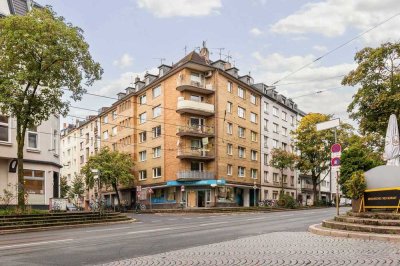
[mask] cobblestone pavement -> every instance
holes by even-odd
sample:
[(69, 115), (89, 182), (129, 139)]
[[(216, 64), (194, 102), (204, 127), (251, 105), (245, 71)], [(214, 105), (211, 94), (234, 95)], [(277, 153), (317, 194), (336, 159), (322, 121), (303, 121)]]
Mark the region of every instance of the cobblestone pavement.
[(213, 244), (174, 251), (148, 256), (141, 257), (104, 264), (109, 266), (120, 265), (400, 265), (400, 245), (395, 243), (343, 238), (319, 236), (306, 232), (277, 232)]

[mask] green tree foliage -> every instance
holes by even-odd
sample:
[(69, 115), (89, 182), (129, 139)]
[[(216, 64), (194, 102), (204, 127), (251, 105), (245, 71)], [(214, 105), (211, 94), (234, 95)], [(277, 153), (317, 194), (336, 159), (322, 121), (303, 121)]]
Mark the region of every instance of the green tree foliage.
[(97, 155), (91, 156), (86, 164), (82, 169), (81, 172), (85, 177), (85, 182), (89, 188), (93, 188), (96, 182), (95, 178), (96, 174), (93, 170), (98, 170), (97, 174), (100, 182), (100, 187), (105, 186), (111, 186), (114, 190), (117, 197), (119, 207), (120, 205), (120, 199), (118, 191), (118, 185), (129, 185), (133, 183), (134, 177), (132, 171), (134, 164), (131, 155), (117, 151), (112, 151), (107, 147), (106, 147), (101, 149), (101, 151)]
[(352, 173), (351, 177), (344, 183), (344, 187), (345, 187), (347, 192), (347, 196), (352, 199), (357, 199), (361, 198), (366, 188), (366, 184), (364, 171), (360, 170)]
[[(334, 141), (334, 130), (330, 129), (321, 131), (316, 131), (316, 124), (330, 120), (332, 116), (318, 113), (311, 113), (302, 118), (296, 130), (292, 133), (296, 143), (296, 146), (300, 154), (297, 165), (297, 167), (303, 175), (310, 175), (312, 181), (314, 198), (314, 204), (316, 204), (318, 200), (318, 192), (317, 190), (318, 184), (324, 180), (325, 176), (321, 177), (322, 173), (330, 169), (330, 148)], [(337, 140), (344, 146), (348, 145), (348, 141), (351, 134), (352, 127), (347, 124), (342, 124), (337, 130)]]
[(69, 186), (67, 181), (67, 177), (63, 176), (60, 179), (60, 197), (62, 198), (66, 198), (69, 190), (70, 190), (70, 186)]
[(359, 121), (360, 131), (364, 134), (370, 132), (376, 132), (384, 137), (390, 114), (395, 114), (399, 120), (400, 118), (400, 42), (392, 43), (388, 42), (381, 45), (380, 47), (374, 48), (367, 47), (356, 53), (355, 60), (358, 66), (343, 78), (342, 85), (359, 86), (357, 93), (353, 96), (353, 100), (348, 109), (351, 118)]
[(270, 163), (272, 166), (280, 170), (281, 178), (281, 195), (284, 194), (284, 189), (283, 174), (285, 169), (289, 169), (293, 170), (295, 164), (298, 158), (297, 157), (294, 153), (281, 149), (273, 149), (271, 153), (272, 159), (271, 157)]
[(80, 175), (75, 175), (75, 177), (73, 181), (68, 194), (68, 197), (73, 199), (80, 198), (82, 197), (85, 191), (85, 185), (83, 177)]
[(21, 210), (25, 208), (24, 196), (23, 163), (23, 153), (26, 130), (39, 125), (44, 121), (48, 120), (52, 115), (67, 115), (69, 102), (62, 99), (64, 92), (63, 88), (68, 89), (72, 100), (79, 100), (85, 91), (82, 85), (91, 86), (95, 80), (101, 79), (102, 71), (100, 65), (93, 60), (89, 52), (89, 46), (84, 39), (82, 30), (64, 21), (63, 17), (58, 17), (51, 9), (45, 8), (43, 9), (35, 9), (24, 16), (9, 16), (0, 19), (0, 112), (16, 117), (17, 121), (16, 128), (18, 167), (18, 205)]
[(377, 166), (385, 164), (381, 157), (381, 154), (374, 149), (370, 144), (371, 140), (369, 136), (365, 137), (355, 135), (351, 137), (351, 145), (346, 148), (342, 153), (341, 158), (340, 178), (339, 182), (341, 186), (342, 193), (347, 197), (352, 197), (348, 194), (347, 187), (345, 184), (346, 182), (351, 179), (352, 174), (358, 171), (364, 172), (369, 170)]

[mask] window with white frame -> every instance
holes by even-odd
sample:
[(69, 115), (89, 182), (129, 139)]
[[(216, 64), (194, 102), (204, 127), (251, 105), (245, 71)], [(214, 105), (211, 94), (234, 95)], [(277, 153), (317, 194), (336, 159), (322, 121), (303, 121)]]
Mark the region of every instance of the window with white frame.
[(108, 115), (105, 115), (103, 119), (104, 124), (107, 124), (108, 122)]
[(279, 174), (277, 173), (273, 173), (273, 182), (279, 182), (278, 177), (279, 179)]
[(252, 112), (250, 114), (250, 121), (253, 123), (257, 123), (257, 114)]
[(255, 131), (251, 131), (251, 141), (256, 142), (257, 142), (257, 133)]
[(147, 157), (147, 151), (140, 151), (139, 154), (139, 159), (141, 162), (146, 161)]
[(232, 106), (233, 106), (232, 102), (229, 102), (228, 100), (227, 104), (227, 108), (226, 109), (228, 113), (232, 113)]
[(279, 111), (277, 107), (273, 106), (273, 115), (278, 117), (278, 111)]
[(33, 149), (38, 149), (39, 147), (39, 136), (37, 132), (37, 127), (33, 127), (29, 129), (28, 130), (28, 148)]
[(245, 167), (239, 166), (238, 167), (238, 177), (245, 177)]
[(250, 97), (250, 102), (255, 105), (256, 105), (256, 96), (253, 94), (251, 94)]
[(152, 109), (153, 111), (153, 118), (155, 118), (161, 116), (161, 106), (159, 106), (161, 105), (157, 106)]
[(287, 146), (288, 148), (287, 143), (282, 142), (282, 149), (286, 151), (287, 151)]
[(291, 176), (290, 179), (290, 185), (293, 186), (294, 186), (294, 176)]
[(245, 111), (246, 113), (245, 109), (239, 106), (238, 107), (238, 117), (246, 119), (245, 118)]
[(152, 169), (153, 171), (153, 178), (160, 178), (162, 176), (161, 167), (156, 167)]
[(283, 183), (286, 184), (287, 184), (287, 175), (283, 175)]
[(253, 179), (257, 179), (257, 169), (251, 169), (251, 178)]
[(295, 123), (295, 118), (292, 114), (291, 119), (291, 125), (293, 126)]
[(268, 160), (269, 162), (268, 158), (268, 154), (265, 153), (264, 156), (264, 165), (268, 166)]
[(117, 135), (117, 130), (118, 132), (117, 127), (118, 126), (114, 126), (112, 129), (112, 135), (115, 136)]
[(153, 138), (157, 138), (161, 136), (161, 124), (160, 126), (154, 127), (152, 128)]
[(200, 87), (202, 85), (203, 75), (202, 75), (199, 73), (191, 72), (191, 77), (190, 75), (191, 81), (191, 85), (194, 85)]
[(154, 98), (156, 98), (160, 96), (161, 94), (161, 87), (159, 86), (157, 87), (156, 87), (152, 89), (153, 97)]
[(147, 119), (147, 115), (145, 111), (143, 114), (142, 112), (139, 116), (139, 123), (141, 124), (145, 123)]
[(268, 171), (264, 171), (264, 182), (267, 183), (269, 182), (268, 177)]
[(112, 118), (114, 121), (117, 117), (117, 111), (113, 111), (112, 114)]
[(283, 111), (282, 112), (282, 118), (281, 116), (282, 120), (287, 121), (287, 113)]
[(233, 171), (232, 168), (233, 168), (231, 164), (228, 164), (227, 167), (227, 175), (231, 176)]
[(238, 96), (243, 99), (245, 98), (245, 90), (242, 88), (238, 87)]
[(232, 155), (233, 153), (233, 145), (229, 143), (227, 145), (227, 153), (228, 155)]
[(147, 103), (147, 99), (146, 94), (142, 94), (144, 95), (139, 96), (139, 104), (142, 105), (146, 104)]
[(80, 158), (80, 164), (83, 164), (84, 162), (84, 155), (81, 155)]
[(275, 200), (279, 199), (278, 198), (278, 191), (273, 191), (273, 196), (271, 197)]
[(146, 141), (147, 137), (147, 133), (145, 130), (144, 132), (140, 132), (139, 135), (139, 142), (142, 143)]
[(278, 142), (279, 144), (278, 140), (274, 139), (273, 140), (273, 148), (278, 148)]
[(287, 136), (287, 128), (286, 127), (282, 127), (282, 135)]
[(279, 128), (278, 124), (274, 123), (273, 124), (273, 131), (274, 133), (278, 133), (278, 126)]
[(140, 170), (139, 173), (139, 180), (146, 180), (147, 178), (147, 171), (145, 170)]
[(227, 85), (227, 91), (231, 93), (232, 93), (233, 86), (232, 82), (228, 82)]
[(263, 109), (264, 113), (268, 113), (268, 108), (269, 106), (267, 102), (265, 100), (263, 104)]
[(257, 151), (253, 150), (251, 150), (251, 160), (256, 161), (258, 160)]
[(245, 138), (245, 128), (239, 126), (238, 129), (238, 136), (241, 138)]
[(44, 180), (45, 182), (45, 171), (40, 170), (36, 170), (24, 169), (24, 185), (25, 191), (29, 194), (37, 194), (41, 195), (45, 193), (44, 191), (45, 187)]
[(241, 158), (245, 158), (246, 156), (246, 149), (244, 147), (238, 146), (238, 157)]
[(268, 148), (268, 137), (266, 136), (264, 136), (264, 148)]
[(161, 146), (160, 146), (153, 148), (153, 158), (157, 158), (161, 157)]
[(0, 142), (10, 142), (10, 126), (9, 117), (4, 115), (0, 115)]
[(233, 133), (233, 124), (228, 122), (227, 125), (227, 134), (228, 134), (232, 135)]
[(268, 131), (268, 120), (266, 119), (264, 119), (264, 131)]

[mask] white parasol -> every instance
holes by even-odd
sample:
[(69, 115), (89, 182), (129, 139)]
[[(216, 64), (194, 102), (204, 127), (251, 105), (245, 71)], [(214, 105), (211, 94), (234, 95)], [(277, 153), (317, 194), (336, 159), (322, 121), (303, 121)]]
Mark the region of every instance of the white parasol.
[(396, 117), (393, 113), (390, 117), (386, 135), (385, 142), (385, 148), (383, 156), (386, 161), (387, 161), (387, 165), (396, 166), (400, 166), (400, 149), (399, 130)]

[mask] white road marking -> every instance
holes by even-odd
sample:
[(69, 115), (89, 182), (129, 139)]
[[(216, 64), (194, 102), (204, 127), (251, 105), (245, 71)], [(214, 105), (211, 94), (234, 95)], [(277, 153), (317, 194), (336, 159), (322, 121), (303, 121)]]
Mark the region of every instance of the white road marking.
[(169, 221), (173, 221), (177, 219), (168, 219)]
[(75, 239), (64, 239), (60, 240), (55, 240), (49, 241), (35, 242), (22, 244), (18, 244), (5, 246), (0, 246), (0, 250), (14, 248), (24, 247), (31, 246), (36, 246), (41, 245), (54, 243), (63, 242), (73, 241)]
[(214, 223), (206, 223), (198, 225), (200, 226), (207, 226), (212, 225), (225, 224), (229, 222), (216, 222)]
[(203, 219), (207, 217), (205, 217), (196, 217), (199, 219)]
[(185, 220), (191, 220), (193, 218), (182, 218)]
[[(119, 230), (124, 229), (128, 229), (132, 227), (119, 227), (117, 228), (112, 228), (104, 229), (88, 230), (85, 232), (95, 232), (108, 231)], [(135, 222), (138, 223), (142, 223), (140, 222)]]
[(294, 216), (294, 214), (288, 214), (284, 215), (280, 215), (279, 217), (287, 217)]
[(245, 219), (248, 221), (255, 220), (259, 220), (266, 219), (266, 217), (260, 217), (256, 218), (251, 218)]
[(133, 234), (148, 233), (154, 232), (163, 231), (171, 230), (173, 228), (161, 228), (159, 229), (146, 230), (140, 231), (127, 232), (126, 234)]

